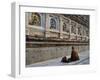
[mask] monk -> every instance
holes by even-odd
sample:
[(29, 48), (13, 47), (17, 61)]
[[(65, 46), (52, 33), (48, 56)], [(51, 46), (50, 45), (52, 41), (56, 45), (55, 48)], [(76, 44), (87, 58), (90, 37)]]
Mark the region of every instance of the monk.
[(79, 56), (77, 51), (76, 51), (74, 47), (72, 47), (71, 58), (70, 57), (71, 61), (74, 61), (79, 60)]

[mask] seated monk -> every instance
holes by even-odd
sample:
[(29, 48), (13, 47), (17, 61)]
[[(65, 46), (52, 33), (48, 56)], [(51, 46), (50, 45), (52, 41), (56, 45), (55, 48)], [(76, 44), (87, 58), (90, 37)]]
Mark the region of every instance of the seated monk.
[(62, 62), (66, 63), (67, 62), (67, 58), (68, 57), (64, 56), (61, 61)]
[(76, 51), (74, 47), (72, 47), (71, 57), (71, 61), (74, 61), (79, 60), (79, 56), (77, 51)]

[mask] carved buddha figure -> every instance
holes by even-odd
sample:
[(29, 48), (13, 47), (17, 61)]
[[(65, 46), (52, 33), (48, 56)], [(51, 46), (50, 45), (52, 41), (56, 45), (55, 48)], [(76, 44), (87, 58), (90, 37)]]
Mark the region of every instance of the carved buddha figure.
[(32, 13), (31, 18), (31, 22), (30, 20), (29, 24), (32, 25), (40, 26), (41, 18), (40, 20), (40, 15), (37, 13)]
[(50, 23), (50, 29), (56, 29), (56, 19), (55, 18), (51, 18)]

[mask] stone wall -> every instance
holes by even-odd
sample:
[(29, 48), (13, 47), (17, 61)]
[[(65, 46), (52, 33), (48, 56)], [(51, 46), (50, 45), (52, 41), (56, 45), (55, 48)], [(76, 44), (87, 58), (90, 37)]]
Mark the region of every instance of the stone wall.
[[(61, 14), (44, 13), (41, 13), (27, 12), (25, 18), (26, 16), (26, 23), (25, 21), (26, 25), (25, 23), (26, 27), (26, 35), (36, 36), (45, 37), (55, 37), (61, 39), (65, 39), (75, 41), (75, 40), (78, 41), (76, 40), (81, 41), (85, 41), (83, 40), (88, 41), (89, 39), (89, 29), (88, 27), (90, 26), (87, 27), (77, 22), (76, 21), (76, 20), (69, 19), (71, 18), (67, 16), (67, 13), (66, 16)], [(35, 24), (30, 24), (30, 22), (34, 22)], [(36, 17), (36, 18), (34, 17), (35, 15)], [(36, 24), (37, 22), (39, 24)], [(81, 17), (83, 16), (82, 14)]]
[[(54, 47), (47, 47), (33, 48), (26, 48), (26, 65), (28, 65), (34, 63), (43, 61), (56, 58), (61, 57), (65, 55), (71, 55), (71, 47), (73, 46), (58, 46)], [(75, 46), (76, 49), (79, 53), (86, 50), (89, 50), (89, 47), (87, 46)]]

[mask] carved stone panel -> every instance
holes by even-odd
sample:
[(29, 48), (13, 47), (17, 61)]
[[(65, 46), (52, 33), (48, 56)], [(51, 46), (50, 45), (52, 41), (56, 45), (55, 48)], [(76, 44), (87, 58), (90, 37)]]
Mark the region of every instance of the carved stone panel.
[(52, 14), (53, 15), (49, 15), (49, 25), (50, 29), (54, 30), (52, 29), (56, 30), (59, 30), (59, 22), (60, 24), (59, 20), (59, 16)]
[(62, 26), (63, 26), (63, 31), (69, 33), (69, 28), (70, 28), (68, 24), (64, 22)]
[(55, 18), (51, 18), (50, 21), (50, 29), (56, 29), (57, 25), (56, 19)]
[(82, 35), (82, 31), (83, 31), (81, 26), (78, 26), (78, 35)]
[(77, 34), (76, 33), (76, 23), (72, 21), (71, 24), (71, 33)]
[(39, 14), (37, 13), (32, 13), (31, 16), (31, 20), (29, 21), (29, 25), (33, 25), (40, 26), (41, 24), (41, 18)]

